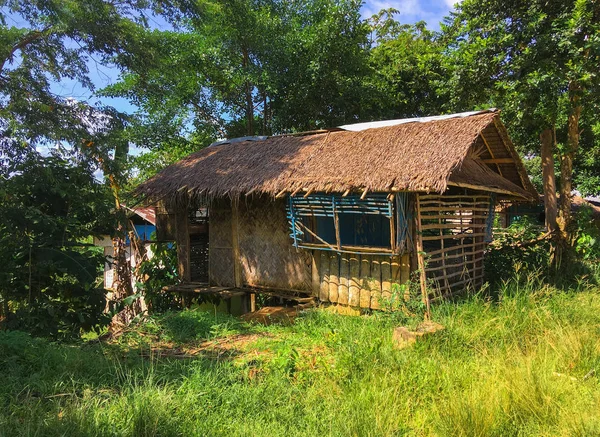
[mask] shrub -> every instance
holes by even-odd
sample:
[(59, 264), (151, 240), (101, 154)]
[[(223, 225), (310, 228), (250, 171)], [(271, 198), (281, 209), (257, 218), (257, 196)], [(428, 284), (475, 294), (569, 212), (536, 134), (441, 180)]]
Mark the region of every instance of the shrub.
[(523, 269), (532, 271), (548, 273), (551, 259), (550, 242), (546, 240), (530, 243), (542, 234), (544, 228), (532, 222), (526, 217), (522, 217), (504, 230), (495, 234), (494, 240), (488, 247), (485, 259), (485, 268), (486, 280), (492, 285), (501, 283), (507, 275), (512, 276), (514, 272)]

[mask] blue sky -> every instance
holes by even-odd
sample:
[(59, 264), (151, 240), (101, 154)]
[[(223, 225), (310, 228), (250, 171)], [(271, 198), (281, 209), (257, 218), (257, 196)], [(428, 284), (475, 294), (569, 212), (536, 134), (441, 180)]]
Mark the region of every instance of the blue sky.
[(383, 0), (367, 0), (363, 6), (363, 17), (367, 18), (382, 9), (394, 8), (400, 11), (400, 15), (396, 18), (403, 23), (414, 23), (420, 21), (426, 21), (430, 29), (439, 30), (439, 23), (452, 10), (454, 6), (459, 0), (399, 0), (395, 1)]
[[(383, 9), (394, 8), (400, 11), (397, 19), (403, 23), (410, 24), (420, 21), (426, 21), (430, 29), (439, 30), (439, 23), (449, 14), (457, 0), (399, 0), (395, 1), (381, 0), (367, 0), (363, 6), (362, 11), (363, 18), (367, 18)], [(82, 89), (79, 84), (69, 81), (65, 81), (52, 87), (54, 92), (65, 97), (72, 97), (81, 100), (100, 103), (113, 106), (118, 110), (129, 113), (135, 112), (136, 108), (125, 99), (117, 98), (111, 98), (93, 99), (89, 90)], [(98, 65), (92, 62), (89, 65), (92, 78), (97, 88), (100, 89), (110, 84), (115, 83), (118, 78), (118, 70)], [(162, 20), (158, 19), (151, 23), (158, 28), (163, 27)]]

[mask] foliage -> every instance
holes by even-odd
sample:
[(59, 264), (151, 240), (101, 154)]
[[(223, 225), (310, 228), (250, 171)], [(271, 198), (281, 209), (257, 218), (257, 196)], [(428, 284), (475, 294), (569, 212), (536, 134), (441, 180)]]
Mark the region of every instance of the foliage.
[(426, 311), (426, 305), (423, 301), (423, 297), (419, 280), (420, 271), (414, 271), (411, 275), (411, 279), (403, 284), (392, 283), (392, 289), (389, 297), (382, 297), (380, 300), (381, 310), (392, 313), (392, 317), (396, 317), (399, 323), (413, 322), (418, 323), (423, 321)]
[(507, 228), (494, 232), (494, 240), (490, 245), (484, 261), (485, 265), (484, 269), (487, 281), (495, 285), (502, 283), (508, 275), (518, 271), (548, 273), (550, 266), (550, 246), (548, 238), (532, 244), (528, 243), (536, 240), (543, 232), (543, 228), (532, 222), (526, 216), (517, 220)]
[(138, 282), (137, 287), (143, 295), (150, 312), (162, 312), (180, 307), (179, 303), (175, 300), (175, 295), (166, 293), (162, 290), (164, 286), (171, 285), (178, 281), (177, 262), (177, 255), (175, 247), (171, 244), (165, 243), (154, 243), (150, 245), (151, 258), (142, 262), (138, 267), (137, 276), (144, 278), (143, 282)]
[(111, 343), (54, 344), (19, 332), (0, 332), (0, 372), (4, 378), (0, 390), (0, 435), (9, 435), (235, 435), (483, 435), (487, 436), (596, 435), (600, 430), (597, 413), (600, 404), (597, 326), (600, 322), (600, 297), (595, 289), (565, 292), (523, 281), (505, 284), (497, 293), (502, 297), (497, 303), (474, 296), (462, 301), (442, 303), (433, 307), (433, 318), (446, 328), (403, 351), (392, 348), (393, 319), (382, 313), (357, 317), (343, 316), (316, 309), (302, 314), (294, 325), (266, 327), (244, 323), (234, 318), (194, 310), (168, 313), (131, 327), (120, 339)]
[(594, 218), (592, 207), (584, 205), (580, 207), (575, 215), (575, 223), (577, 230), (574, 235), (575, 242), (574, 246), (577, 253), (583, 260), (590, 261), (600, 259), (600, 229), (598, 223)]
[(439, 92), (438, 87), (445, 86), (446, 74), (442, 59), (443, 45), (435, 38), (435, 34), (427, 29), (423, 21), (414, 25), (401, 25), (390, 16), (387, 20), (381, 20), (381, 13), (371, 18), (372, 28), (377, 35), (376, 44), (370, 51), (369, 60), (371, 71), (365, 79), (371, 93), (370, 98), (365, 102), (368, 106), (367, 117), (371, 119), (384, 119), (421, 116), (439, 114), (447, 103), (444, 93)]
[(600, 189), (597, 178), (591, 177), (598, 165), (597, 157), (600, 143), (595, 126), (600, 84), (597, 66), (600, 55), (600, 8), (597, 2), (590, 0), (516, 1), (480, 0), (464, 0), (442, 28), (448, 55), (445, 59), (450, 78), (445, 90), (449, 95), (449, 109), (470, 109), (476, 106), (496, 106), (501, 108), (513, 139), (523, 154), (530, 156), (540, 156), (540, 133), (548, 128), (556, 133), (556, 162), (562, 167), (559, 182), (561, 197), (562, 232), (568, 227), (570, 206), (571, 180), (575, 180), (586, 193), (595, 193)]
[(58, 156), (42, 157), (33, 151), (20, 161), (6, 166), (7, 173), (0, 178), (0, 263), (3, 267), (0, 276), (0, 295), (3, 302), (4, 323), (7, 328), (28, 330), (38, 335), (57, 337), (79, 335), (79, 329), (90, 330), (108, 322), (102, 314), (105, 304), (104, 292), (98, 279), (98, 274), (104, 263), (104, 257), (89, 242), (88, 237), (112, 226), (106, 200), (109, 193), (98, 183), (85, 165), (71, 166)]

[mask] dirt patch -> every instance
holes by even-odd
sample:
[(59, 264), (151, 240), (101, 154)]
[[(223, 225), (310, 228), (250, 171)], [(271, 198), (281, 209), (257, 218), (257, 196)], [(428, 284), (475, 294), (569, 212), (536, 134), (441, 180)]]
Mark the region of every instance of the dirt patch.
[(259, 310), (252, 313), (244, 314), (241, 318), (246, 321), (259, 323), (265, 325), (269, 325), (277, 323), (280, 324), (292, 324), (297, 316), (299, 310), (294, 307), (264, 307)]
[[(150, 349), (142, 352), (141, 355), (145, 357), (187, 358), (202, 357), (214, 359), (232, 359), (236, 357), (250, 353), (248, 345), (253, 343), (262, 338), (272, 337), (272, 334), (266, 333), (260, 333), (258, 334), (240, 334), (204, 341), (200, 343), (184, 345), (176, 345), (171, 342), (162, 342), (154, 344)], [(257, 355), (267, 353), (254, 350), (250, 352)]]

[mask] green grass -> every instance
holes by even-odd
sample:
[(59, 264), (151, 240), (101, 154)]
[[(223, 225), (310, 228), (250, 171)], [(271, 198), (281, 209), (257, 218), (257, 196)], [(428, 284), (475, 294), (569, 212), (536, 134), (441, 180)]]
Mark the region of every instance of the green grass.
[(0, 436), (36, 435), (45, 436), (111, 435), (124, 436), (262, 436), (328, 435), (419, 436), (589, 436), (600, 434), (600, 293), (595, 288), (576, 292), (560, 292), (537, 284), (536, 289), (509, 287), (501, 292), (497, 303), (479, 297), (433, 306), (434, 319), (447, 328), (408, 349), (397, 350), (392, 347), (392, 329), (400, 322), (393, 316), (382, 313), (358, 317), (336, 315), (323, 310), (306, 311), (292, 326), (262, 326), (243, 323), (232, 317), (191, 310), (157, 316), (137, 326), (112, 343), (85, 342), (71, 345), (52, 343), (17, 332), (0, 332)]

